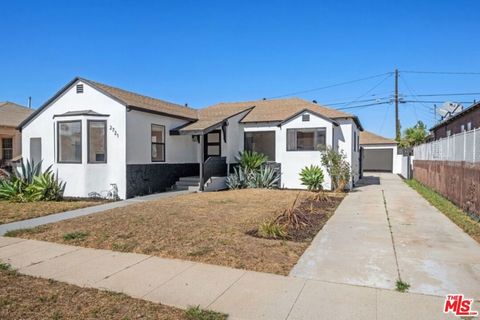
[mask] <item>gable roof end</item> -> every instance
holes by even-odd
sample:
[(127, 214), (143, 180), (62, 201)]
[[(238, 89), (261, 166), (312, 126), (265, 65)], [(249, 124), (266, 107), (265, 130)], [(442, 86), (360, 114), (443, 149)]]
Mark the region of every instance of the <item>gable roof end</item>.
[(67, 90), (73, 86), (76, 82), (81, 81), (91, 86), (95, 89), (123, 105), (132, 109), (159, 114), (163, 115), (192, 121), (197, 119), (197, 110), (158, 99), (142, 95), (90, 80), (76, 76), (36, 110), (27, 118), (18, 125), (17, 129), (20, 130)]

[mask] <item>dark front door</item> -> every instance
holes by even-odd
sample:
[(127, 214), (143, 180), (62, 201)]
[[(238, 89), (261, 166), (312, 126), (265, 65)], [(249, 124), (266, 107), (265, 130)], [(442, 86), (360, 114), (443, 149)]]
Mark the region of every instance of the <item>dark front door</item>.
[(221, 131), (219, 130), (214, 130), (205, 135), (204, 136), (204, 160), (208, 159), (209, 157), (216, 156), (221, 156)]

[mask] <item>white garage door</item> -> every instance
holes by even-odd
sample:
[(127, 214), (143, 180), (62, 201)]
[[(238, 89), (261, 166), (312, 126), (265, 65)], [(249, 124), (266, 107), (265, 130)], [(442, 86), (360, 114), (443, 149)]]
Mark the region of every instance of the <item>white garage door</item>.
[(389, 148), (383, 149), (364, 149), (363, 158), (363, 171), (383, 171), (392, 172), (393, 164), (393, 149)]

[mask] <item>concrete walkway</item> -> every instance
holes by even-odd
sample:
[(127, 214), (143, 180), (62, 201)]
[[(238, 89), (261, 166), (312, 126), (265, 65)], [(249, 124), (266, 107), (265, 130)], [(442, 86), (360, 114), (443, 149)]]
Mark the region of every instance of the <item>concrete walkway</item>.
[(0, 236), (2, 236), (9, 231), (28, 228), (32, 228), (38, 226), (78, 217), (102, 212), (111, 209), (123, 207), (140, 202), (148, 201), (158, 199), (171, 197), (184, 194), (191, 193), (192, 191), (185, 190), (187, 191), (174, 191), (155, 194), (133, 198), (121, 201), (107, 203), (95, 206), (88, 207), (45, 216), (41, 217), (24, 220), (0, 225)]
[(39, 241), (0, 237), (0, 260), (9, 263), (21, 273), (65, 282), (76, 285), (121, 292), (134, 297), (181, 308), (198, 305), (202, 307), (223, 312), (230, 315), (229, 319), (353, 319), (361, 320), (384, 319), (447, 319), (442, 313), (444, 298), (408, 293), (399, 293), (394, 291), (275, 275), (170, 259), (166, 259), (139, 254), (114, 252), (106, 250), (96, 250)]
[(464, 293), (468, 298), (480, 299), (480, 245), (431, 205), (415, 191), (408, 187), (397, 175), (367, 173), (360, 186), (347, 196), (340, 205), (335, 214), (317, 236), (291, 272), (291, 276), (306, 279), (313, 279), (380, 288), (393, 289), (399, 277), (411, 285), (410, 292), (443, 296), (450, 293)]

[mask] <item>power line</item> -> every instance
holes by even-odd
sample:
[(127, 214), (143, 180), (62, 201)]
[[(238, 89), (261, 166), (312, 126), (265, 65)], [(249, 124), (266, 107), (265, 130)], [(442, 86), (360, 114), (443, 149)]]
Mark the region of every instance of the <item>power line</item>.
[[(480, 93), (450, 93), (446, 94), (417, 94), (414, 96), (421, 97), (434, 97), (441, 96), (439, 97), (446, 96), (457, 96), (474, 95), (480, 95)], [(410, 95), (406, 95), (404, 96), (408, 96)]]
[(378, 105), (388, 104), (392, 102), (379, 102), (377, 103), (367, 104), (355, 106), (347, 107), (338, 108), (335, 110), (341, 110), (352, 109), (368, 107)]
[[(409, 102), (429, 103), (442, 103), (446, 101), (442, 100), (403, 100), (402, 102), (408, 103)], [(473, 102), (474, 101), (454, 101), (457, 103), (469, 104)]]
[(348, 81), (338, 83), (321, 87), (310, 89), (300, 91), (292, 92), (276, 96), (270, 97), (267, 99), (272, 99), (302, 94), (317, 91), (326, 89), (339, 86), (345, 85), (358, 82), (376, 78), (389, 74), (393, 74), (390, 72), (386, 72), (388, 73), (384, 73), (366, 77)]
[(352, 104), (360, 102), (359, 101), (359, 100), (367, 95), (378, 87), (385, 81), (393, 75), (391, 73), (389, 74), (379, 82), (372, 87), (363, 94), (357, 97), (357, 98), (350, 102), (345, 105), (344, 108), (345, 108)]
[(341, 102), (333, 103), (324, 103), (324, 105), (332, 106), (339, 105), (348, 104), (353, 102), (351, 101), (360, 102), (364, 102), (377, 101), (382, 99), (386, 99), (388, 97), (382, 97), (380, 98), (376, 98), (360, 100), (353, 100)]
[(454, 75), (480, 75), (480, 72), (457, 72), (439, 71), (420, 71), (404, 70), (399, 71), (402, 73), (427, 74), (435, 74)]

